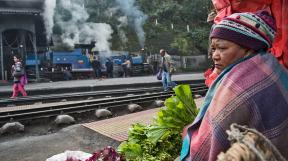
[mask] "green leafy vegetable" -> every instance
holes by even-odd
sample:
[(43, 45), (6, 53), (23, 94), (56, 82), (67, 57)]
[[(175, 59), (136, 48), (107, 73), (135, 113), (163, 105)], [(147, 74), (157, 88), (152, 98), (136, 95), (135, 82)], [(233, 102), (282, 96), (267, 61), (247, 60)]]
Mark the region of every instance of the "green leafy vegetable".
[(172, 89), (175, 91), (175, 95), (165, 100), (165, 107), (161, 108), (157, 114), (152, 125), (134, 124), (128, 133), (128, 140), (120, 144), (118, 148), (118, 152), (125, 156), (126, 161), (168, 161), (172, 161), (179, 155), (181, 146), (181, 137), (182, 129), (187, 125), (193, 122), (198, 112), (196, 105), (192, 97), (192, 93), (189, 85), (180, 85)]

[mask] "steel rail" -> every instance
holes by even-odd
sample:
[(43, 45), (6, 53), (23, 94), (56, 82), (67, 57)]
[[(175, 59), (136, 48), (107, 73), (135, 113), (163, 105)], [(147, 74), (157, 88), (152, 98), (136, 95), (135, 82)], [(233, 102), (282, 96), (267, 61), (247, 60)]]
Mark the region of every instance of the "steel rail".
[[(15, 110), (0, 112), (0, 123), (10, 122), (11, 120), (16, 121), (30, 120), (42, 118), (47, 117), (56, 116), (60, 114), (65, 114), (78, 113), (87, 112), (98, 109), (104, 108), (108, 109), (120, 106), (128, 105), (130, 103), (141, 103), (150, 102), (154, 100), (167, 98), (174, 94), (174, 92), (162, 92), (146, 94), (142, 94), (130, 96), (117, 97), (113, 98), (98, 99), (94, 100), (88, 100), (71, 103), (60, 105), (45, 106), (40, 108), (33, 108), (29, 109)], [(200, 89), (196, 90), (192, 88), (193, 93), (199, 93), (206, 92), (207, 88)]]
[[(40, 95), (32, 97), (24, 97), (14, 100), (16, 99), (0, 99), (0, 107), (6, 107), (9, 105), (26, 105), (33, 104), (37, 102), (48, 103), (55, 102), (66, 99), (67, 100), (74, 100), (92, 97), (96, 97), (98, 98), (108, 96), (120, 96), (126, 94), (137, 94), (145, 92), (157, 92), (162, 90), (162, 87), (152, 87), (148, 88), (126, 89), (117, 90), (101, 91), (85, 92), (77, 93), (72, 93), (48, 95)], [(190, 87), (196, 88), (197, 87), (202, 88), (206, 85), (203, 83), (200, 83), (196, 84), (190, 84)]]

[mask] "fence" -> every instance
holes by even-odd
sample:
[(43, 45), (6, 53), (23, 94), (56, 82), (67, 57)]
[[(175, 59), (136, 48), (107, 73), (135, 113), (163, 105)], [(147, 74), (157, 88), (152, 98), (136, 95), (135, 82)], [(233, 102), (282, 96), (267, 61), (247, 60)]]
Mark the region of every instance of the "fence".
[[(206, 55), (185, 56), (181, 56), (171, 55), (172, 58), (177, 71), (197, 71), (206, 69), (208, 65), (207, 59)], [(160, 62), (161, 56), (158, 54), (154, 54), (149, 56), (147, 61), (148, 63), (153, 65), (154, 72), (156, 70), (158, 70)]]

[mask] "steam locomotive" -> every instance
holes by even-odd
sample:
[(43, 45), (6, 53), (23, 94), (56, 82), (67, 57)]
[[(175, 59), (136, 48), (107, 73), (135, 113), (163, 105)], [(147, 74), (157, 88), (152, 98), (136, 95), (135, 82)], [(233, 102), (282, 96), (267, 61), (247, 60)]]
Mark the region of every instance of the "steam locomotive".
[[(56, 81), (65, 79), (65, 73), (66, 75), (68, 70), (72, 79), (85, 79), (94, 77), (94, 73), (91, 65), (90, 58), (92, 56), (97, 56), (101, 63), (101, 69), (102, 75), (105, 75), (105, 64), (108, 57), (113, 63), (113, 77), (122, 77), (123, 73), (122, 65), (126, 59), (130, 59), (132, 64), (131, 71), (131, 75), (133, 76), (149, 74), (152, 74), (152, 67), (145, 61), (145, 57), (141, 54), (136, 52), (132, 54), (126, 51), (122, 51), (100, 52), (95, 50), (91, 45), (81, 44), (77, 44), (72, 51), (52, 51), (44, 53), (38, 54), (38, 59), (37, 63), (39, 68), (40, 78), (48, 80)], [(26, 58), (26, 70), (29, 78), (31, 79), (35, 78), (35, 69), (36, 63), (35, 59), (34, 54), (28, 54)]]

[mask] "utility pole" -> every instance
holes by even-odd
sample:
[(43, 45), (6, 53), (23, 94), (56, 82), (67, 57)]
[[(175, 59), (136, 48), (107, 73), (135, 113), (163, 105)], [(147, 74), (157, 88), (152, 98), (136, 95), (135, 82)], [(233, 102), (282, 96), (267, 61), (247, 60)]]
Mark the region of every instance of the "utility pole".
[(1, 62), (1, 74), (2, 78), (1, 76), (2, 80), (5, 80), (4, 71), (4, 62), (3, 58), (4, 60), (3, 53), (3, 48), (2, 35), (2, 31), (0, 28), (0, 48)]
[(35, 72), (36, 76), (36, 82), (40, 81), (39, 80), (39, 70), (38, 61), (38, 57), (36, 45), (36, 33), (33, 33), (33, 40), (32, 44), (33, 42), (33, 47), (35, 58), (35, 70), (36, 74)]

